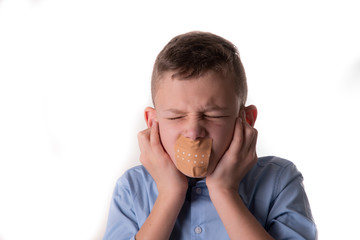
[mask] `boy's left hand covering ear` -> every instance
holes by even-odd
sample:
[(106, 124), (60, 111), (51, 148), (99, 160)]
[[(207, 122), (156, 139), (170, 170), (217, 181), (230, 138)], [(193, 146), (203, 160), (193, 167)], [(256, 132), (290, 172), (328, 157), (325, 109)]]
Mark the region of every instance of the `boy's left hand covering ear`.
[(228, 149), (220, 160), (213, 173), (207, 177), (206, 182), (209, 188), (219, 188), (223, 189), (226, 188), (233, 191), (237, 191), (240, 183), (242, 179), (252, 167), (256, 164), (257, 160), (256, 148), (257, 136), (258, 135), (257, 130), (252, 126), (255, 122), (257, 114), (256, 107), (248, 107), (247, 109), (250, 113), (248, 118), (250, 125), (246, 120), (247, 115), (244, 109), (241, 110), (240, 117), (236, 120), (233, 138)]

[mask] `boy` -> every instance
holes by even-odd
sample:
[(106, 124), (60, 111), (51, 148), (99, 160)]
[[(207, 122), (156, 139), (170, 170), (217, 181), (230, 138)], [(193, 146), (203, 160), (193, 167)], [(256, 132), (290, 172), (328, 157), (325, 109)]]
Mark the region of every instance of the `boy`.
[(214, 34), (201, 32), (190, 32), (173, 38), (158, 55), (154, 66), (152, 78), (152, 95), (154, 108), (145, 108), (145, 118), (148, 128), (138, 134), (141, 166), (130, 169), (118, 180), (111, 205), (107, 227), (104, 239), (255, 239), (316, 239), (317, 232), (303, 186), (301, 174), (291, 162), (275, 157), (257, 158), (256, 151), (257, 131), (254, 127), (258, 111), (254, 105), (245, 107), (247, 88), (245, 73), (236, 48), (232, 43)]

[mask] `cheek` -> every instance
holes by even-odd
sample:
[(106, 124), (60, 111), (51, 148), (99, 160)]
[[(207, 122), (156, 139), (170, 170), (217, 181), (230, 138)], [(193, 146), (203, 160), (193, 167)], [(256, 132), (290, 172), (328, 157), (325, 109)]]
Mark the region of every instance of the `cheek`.
[(159, 123), (160, 139), (165, 151), (166, 151), (173, 161), (174, 161), (173, 157), (174, 153), (174, 146), (179, 133), (176, 128), (173, 127), (168, 124), (163, 124)]
[(217, 163), (222, 156), (228, 148), (232, 140), (233, 136), (235, 121), (234, 119), (234, 121), (230, 121), (226, 124), (225, 124), (218, 128), (217, 127), (215, 132), (214, 130), (213, 137), (214, 141), (213, 143), (214, 159)]

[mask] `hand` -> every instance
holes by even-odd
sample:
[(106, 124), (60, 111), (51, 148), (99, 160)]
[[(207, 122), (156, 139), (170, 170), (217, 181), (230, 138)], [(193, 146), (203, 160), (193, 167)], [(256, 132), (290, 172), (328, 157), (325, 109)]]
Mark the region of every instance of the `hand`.
[(164, 149), (161, 143), (158, 124), (155, 120), (150, 128), (138, 133), (138, 140), (141, 153), (140, 157), (140, 161), (148, 171), (155, 181), (159, 192), (158, 196), (148, 217), (136, 235), (136, 239), (169, 239), (171, 233), (174, 227), (178, 215), (185, 200), (186, 192), (188, 185), (186, 177), (178, 171), (171, 159)]
[(258, 134), (256, 129), (251, 126), (245, 119), (245, 111), (241, 109), (240, 117), (236, 120), (234, 133), (232, 141), (228, 149), (220, 160), (213, 173), (206, 178), (206, 183), (211, 194), (211, 189), (222, 189), (229, 190), (237, 193), (240, 182), (247, 173), (257, 162), (256, 146), (257, 136)]
[(154, 179), (156, 183), (159, 193), (159, 195), (164, 193), (167, 197), (172, 196), (179, 197), (180, 195), (185, 198), (186, 191), (188, 186), (187, 178), (180, 172), (179, 172), (169, 156), (164, 149), (161, 143), (159, 132), (158, 122), (153, 121), (152, 127), (143, 131), (138, 134), (138, 140), (141, 153), (140, 156), (140, 161)]
[(254, 165), (257, 161), (256, 147), (257, 135), (257, 130), (251, 126), (255, 122), (256, 114), (252, 116), (251, 125), (247, 123), (244, 110), (241, 110), (240, 118), (236, 120), (233, 138), (228, 149), (220, 160), (217, 166), (212, 174), (205, 179), (209, 190), (210, 197), (225, 227), (230, 239), (273, 239), (265, 230), (248, 209), (242, 200), (238, 192), (239, 184), (243, 178)]

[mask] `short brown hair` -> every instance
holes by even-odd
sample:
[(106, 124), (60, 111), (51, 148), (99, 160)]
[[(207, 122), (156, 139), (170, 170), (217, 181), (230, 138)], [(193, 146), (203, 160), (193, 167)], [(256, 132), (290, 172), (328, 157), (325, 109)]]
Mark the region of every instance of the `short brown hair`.
[(189, 79), (195, 77), (199, 77), (209, 71), (214, 71), (221, 74), (225, 77), (231, 77), (234, 81), (236, 89), (236, 94), (240, 97), (241, 105), (245, 104), (247, 96), (247, 85), (245, 71), (239, 56), (237, 48), (229, 41), (221, 37), (211, 33), (205, 32), (191, 32), (176, 36), (164, 47), (157, 57), (154, 65), (151, 82), (151, 88), (153, 103), (158, 89), (160, 79), (165, 72), (173, 71), (172, 79), (176, 78), (181, 79)]

